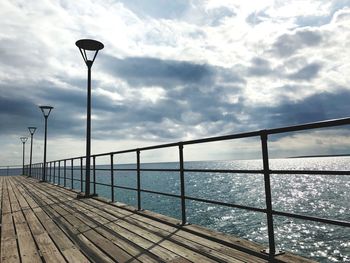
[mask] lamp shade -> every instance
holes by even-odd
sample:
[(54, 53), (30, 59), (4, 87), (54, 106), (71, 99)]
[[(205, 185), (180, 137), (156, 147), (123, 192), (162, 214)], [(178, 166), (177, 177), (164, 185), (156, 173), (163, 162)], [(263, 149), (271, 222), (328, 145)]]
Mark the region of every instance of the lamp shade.
[(39, 107), (41, 110), (44, 116), (44, 117), (48, 117), (50, 113), (53, 108), (52, 106), (39, 106)]
[(20, 137), (20, 139), (24, 144), (28, 139), (28, 137)]
[(35, 132), (37, 128), (35, 127), (28, 127), (28, 129), (31, 135), (33, 135)]
[(80, 40), (79, 40), (75, 43), (77, 47), (78, 47), (83, 58), (85, 63), (89, 66), (93, 66), (92, 65), (97, 55), (98, 51), (104, 48), (104, 45), (100, 42), (95, 40), (89, 39), (82, 39)]

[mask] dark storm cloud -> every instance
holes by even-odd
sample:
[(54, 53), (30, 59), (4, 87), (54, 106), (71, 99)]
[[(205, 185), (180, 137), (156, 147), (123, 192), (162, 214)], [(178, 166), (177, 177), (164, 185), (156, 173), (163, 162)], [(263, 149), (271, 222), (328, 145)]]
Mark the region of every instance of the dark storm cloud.
[(350, 111), (348, 106), (348, 102), (350, 98), (350, 91), (344, 90), (337, 93), (324, 92), (307, 97), (302, 100), (294, 102), (283, 99), (281, 103), (277, 106), (271, 107), (258, 107), (251, 109), (249, 113), (253, 119), (258, 120), (260, 119), (261, 128), (270, 128), (294, 125), (299, 124), (330, 119), (346, 117), (350, 115)]
[(308, 81), (316, 77), (321, 69), (323, 67), (319, 64), (317, 63), (313, 63), (308, 65), (307, 65), (302, 68), (296, 72), (292, 74), (289, 75), (289, 78), (295, 80), (308, 80)]
[(279, 37), (273, 45), (271, 52), (276, 55), (280, 57), (287, 57), (292, 55), (300, 49), (307, 47), (311, 47), (318, 46), (322, 42), (323, 38), (321, 33), (317, 31), (314, 31), (310, 29), (306, 28), (306, 29), (299, 30), (292, 34), (284, 34)]
[(115, 76), (118, 76), (126, 80), (131, 86), (153, 86), (157, 85), (166, 87), (167, 86), (173, 86), (181, 84), (198, 83), (198, 84), (205, 83), (213, 83), (213, 70), (207, 65), (203, 65), (180, 61), (170, 60), (163, 60), (155, 58), (135, 57), (129, 57), (124, 59), (120, 59), (112, 57), (105, 57), (105, 70)]
[(22, 125), (24, 125), (24, 123), (28, 123), (28, 126), (34, 125), (38, 124), (38, 121), (32, 121), (37, 115), (38, 117), (39, 110), (35, 104), (26, 98), (6, 97), (0, 96), (0, 130), (1, 134), (10, 134), (17, 131), (21, 132), (23, 129), (23, 133), (27, 127)]

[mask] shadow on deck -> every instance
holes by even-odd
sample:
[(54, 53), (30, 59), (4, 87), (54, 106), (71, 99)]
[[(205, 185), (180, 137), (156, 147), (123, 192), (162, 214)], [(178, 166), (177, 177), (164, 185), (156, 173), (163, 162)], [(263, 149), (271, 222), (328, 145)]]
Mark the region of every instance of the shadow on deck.
[[(20, 176), (0, 177), (1, 214), (1, 262), (170, 262), (268, 262), (268, 258), (260, 252), (264, 247), (256, 243), (220, 233), (195, 225), (179, 226), (180, 221), (166, 216), (147, 211), (137, 211), (132, 207), (118, 203), (111, 204), (101, 198), (77, 199), (77, 192), (47, 183), (40, 183), (36, 180)], [(275, 257), (275, 262), (313, 262), (313, 261), (288, 253)]]

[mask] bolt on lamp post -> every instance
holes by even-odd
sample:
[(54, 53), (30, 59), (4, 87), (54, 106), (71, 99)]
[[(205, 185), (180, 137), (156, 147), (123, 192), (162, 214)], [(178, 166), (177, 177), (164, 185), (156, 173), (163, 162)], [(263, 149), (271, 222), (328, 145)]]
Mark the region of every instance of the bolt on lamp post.
[(28, 129), (30, 133), (31, 137), (31, 141), (30, 156), (30, 160), (29, 173), (29, 177), (31, 177), (32, 167), (32, 156), (33, 140), (33, 136), (37, 128), (35, 127), (28, 127)]
[(54, 108), (51, 106), (39, 106), (44, 116), (45, 120), (45, 129), (44, 146), (44, 155), (43, 172), (42, 181), (45, 182), (46, 180), (46, 158), (47, 134), (47, 120), (49, 116), (51, 111)]
[(22, 140), (23, 148), (22, 146), (23, 150), (23, 162), (22, 171), (22, 175), (24, 175), (24, 171), (25, 157), (25, 144), (28, 139), (28, 137), (20, 137), (21, 142)]
[[(88, 69), (87, 93), (87, 119), (86, 142), (86, 166), (85, 189), (85, 196), (82, 194), (78, 197), (90, 197), (90, 166), (91, 144), (91, 68), (94, 62), (99, 50), (103, 49), (104, 45), (100, 42), (95, 40), (87, 39), (81, 39), (75, 43), (79, 50), (81, 54)], [(89, 54), (89, 56), (86, 55)]]

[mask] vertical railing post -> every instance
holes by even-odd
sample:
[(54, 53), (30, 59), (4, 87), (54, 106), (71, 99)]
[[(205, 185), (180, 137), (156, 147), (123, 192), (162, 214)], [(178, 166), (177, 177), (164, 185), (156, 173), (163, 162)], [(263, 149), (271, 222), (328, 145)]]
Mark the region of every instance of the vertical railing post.
[(55, 185), (55, 181), (56, 169), (56, 161), (54, 161), (54, 165), (53, 178), (53, 182)]
[(96, 190), (96, 156), (93, 156), (93, 195), (95, 196), (97, 195)]
[(269, 254), (269, 256), (270, 260), (274, 260), (273, 259), (276, 254), (274, 234), (273, 218), (272, 201), (271, 191), (270, 178), (269, 158), (268, 155), (268, 143), (267, 145), (268, 136), (267, 132), (264, 130), (260, 133), (262, 149), (263, 167), (264, 176), (265, 194), (266, 206), (267, 226), (268, 230), (269, 248), (268, 250), (263, 250), (263, 252)]
[(113, 203), (115, 198), (114, 197), (114, 165), (113, 154), (110, 154), (110, 161), (111, 177), (111, 200)]
[(181, 142), (179, 145), (179, 152), (180, 178), (180, 189), (181, 203), (181, 207), (182, 225), (184, 225), (187, 223), (186, 216), (186, 206), (185, 193), (185, 189), (184, 170), (184, 166), (183, 149), (183, 145)]
[(71, 160), (71, 189), (74, 189), (74, 182), (73, 184), (74, 180), (74, 171), (73, 166), (74, 162), (73, 164), (73, 157)]
[(81, 192), (83, 192), (83, 159), (84, 158), (80, 157), (80, 184)]
[(141, 209), (141, 186), (140, 169), (140, 150), (138, 150), (136, 151), (137, 155), (137, 205), (139, 212)]
[(66, 158), (64, 161), (64, 187), (66, 187)]
[(49, 182), (53, 181), (52, 180), (52, 162), (50, 162), (50, 172), (49, 179), (50, 177)]
[(61, 161), (58, 161), (58, 185), (62, 184), (61, 183), (61, 170), (60, 172), (61, 168), (61, 163), (60, 165)]

